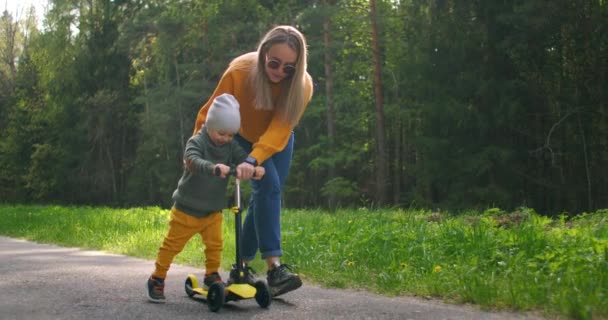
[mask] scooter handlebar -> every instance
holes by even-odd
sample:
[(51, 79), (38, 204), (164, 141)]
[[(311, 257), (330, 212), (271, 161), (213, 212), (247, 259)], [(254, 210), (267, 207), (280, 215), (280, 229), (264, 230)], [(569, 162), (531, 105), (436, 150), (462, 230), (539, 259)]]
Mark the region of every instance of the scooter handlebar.
[[(236, 168), (232, 167), (231, 167), (229, 171), (228, 176), (236, 176)], [(221, 175), (221, 171), (219, 167), (216, 167), (214, 171), (214, 175), (216, 176), (220, 176)], [(256, 173), (254, 170), (253, 177), (256, 177)]]
[[(232, 167), (231, 167), (229, 172), (228, 175), (228, 176), (232, 175), (236, 176), (236, 168)], [(220, 176), (221, 175), (221, 171), (219, 167), (216, 167), (214, 171), (214, 175), (216, 176)]]

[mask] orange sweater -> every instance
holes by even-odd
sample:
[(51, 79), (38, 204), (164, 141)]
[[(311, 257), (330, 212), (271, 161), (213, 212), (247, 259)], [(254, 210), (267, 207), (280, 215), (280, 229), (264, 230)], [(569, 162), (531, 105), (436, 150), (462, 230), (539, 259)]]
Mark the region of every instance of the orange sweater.
[[(254, 145), (250, 155), (261, 164), (277, 152), (282, 151), (287, 144), (293, 128), (280, 117), (274, 110), (270, 111), (256, 110), (254, 104), (254, 93), (249, 83), (248, 79), (251, 69), (246, 70), (228, 70), (222, 77), (218, 85), (210, 98), (201, 108), (198, 113), (193, 134), (196, 134), (205, 121), (208, 110), (215, 97), (224, 93), (233, 94), (240, 104), (241, 126), (239, 134)], [(307, 75), (307, 80), (305, 89), (307, 91), (305, 96), (311, 96), (312, 88), (312, 82), (310, 76)], [(276, 98), (280, 94), (281, 84), (272, 84), (272, 95)]]

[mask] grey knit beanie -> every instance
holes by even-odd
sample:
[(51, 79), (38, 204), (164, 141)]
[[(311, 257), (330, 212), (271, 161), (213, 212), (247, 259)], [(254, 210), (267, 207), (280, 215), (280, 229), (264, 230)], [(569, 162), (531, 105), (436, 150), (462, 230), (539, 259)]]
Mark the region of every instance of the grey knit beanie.
[(209, 129), (231, 133), (237, 133), (240, 128), (240, 120), (239, 103), (233, 95), (225, 93), (216, 97), (210, 107), (206, 117), (205, 126)]

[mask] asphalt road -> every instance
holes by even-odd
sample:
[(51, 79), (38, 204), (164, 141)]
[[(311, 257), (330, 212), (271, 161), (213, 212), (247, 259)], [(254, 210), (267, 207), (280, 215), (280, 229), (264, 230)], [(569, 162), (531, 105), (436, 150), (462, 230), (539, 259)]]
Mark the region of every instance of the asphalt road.
[(107, 319), (220, 319), (224, 320), (247, 319), (281, 320), (314, 319), (468, 319), (542, 319), (532, 314), (483, 312), (474, 307), (445, 304), (440, 302), (408, 297), (390, 298), (359, 291), (328, 289), (306, 284), (302, 288), (273, 300), (268, 309), (261, 309), (253, 299), (230, 302), (217, 313), (210, 312), (204, 302), (187, 297), (184, 288), (184, 281), (190, 272), (202, 277), (200, 269), (178, 265), (173, 265), (166, 280), (165, 294), (168, 300), (166, 304), (153, 304), (146, 301), (145, 282), (153, 267), (153, 261), (94, 251), (87, 251), (76, 248), (67, 248), (0, 237), (0, 319), (20, 320), (57, 319), (84, 319), (88, 320)]

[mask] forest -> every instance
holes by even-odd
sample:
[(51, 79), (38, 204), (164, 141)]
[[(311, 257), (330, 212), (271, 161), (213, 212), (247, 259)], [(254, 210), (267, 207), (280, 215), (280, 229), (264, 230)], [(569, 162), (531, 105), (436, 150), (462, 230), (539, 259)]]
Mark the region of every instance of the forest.
[(292, 208), (428, 208), (453, 211), (472, 209), (529, 207), (548, 215), (577, 214), (608, 207), (608, 6), (605, 0), (533, 0), (519, 1), (417, 0), (52, 0), (42, 16), (33, 9), (18, 13), (3, 11), (0, 18), (0, 202), (116, 206), (171, 206), (171, 195), (182, 172), (182, 155), (186, 140), (192, 134), (196, 113), (211, 94), (228, 63), (239, 54), (255, 50), (260, 37), (275, 24), (295, 25), (308, 38), (308, 71), (314, 79), (314, 96), (295, 131), (295, 155), (284, 196), (284, 206)]

